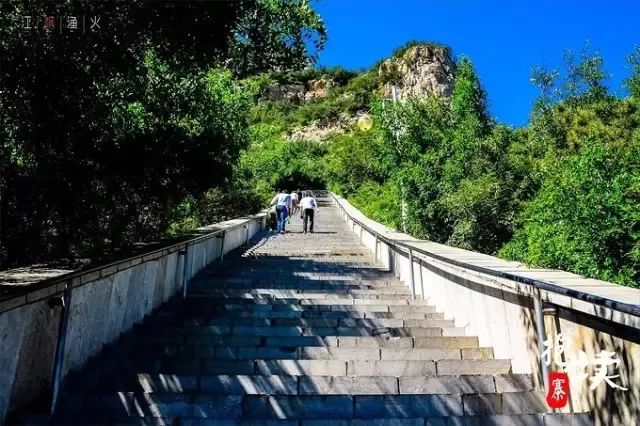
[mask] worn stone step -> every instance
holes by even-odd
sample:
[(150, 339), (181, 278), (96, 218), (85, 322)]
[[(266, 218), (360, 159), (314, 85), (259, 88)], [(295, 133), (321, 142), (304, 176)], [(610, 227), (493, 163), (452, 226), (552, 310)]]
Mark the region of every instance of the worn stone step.
[(405, 298), (401, 299), (369, 299), (347, 298), (333, 298), (329, 299), (323, 298), (306, 298), (305, 296), (293, 298), (237, 298), (239, 297), (219, 299), (205, 295), (189, 294), (187, 304), (200, 303), (210, 305), (243, 305), (247, 306), (266, 305), (276, 305), (293, 306), (300, 305), (304, 306), (327, 305), (356, 306), (356, 307), (373, 305), (377, 306), (410, 307), (431, 307), (426, 300)]
[[(201, 299), (202, 305), (193, 307), (190, 316), (208, 315), (219, 314), (223, 312), (236, 311), (264, 312), (279, 311), (341, 311), (358, 313), (375, 312), (383, 312), (402, 315), (411, 313), (420, 314), (436, 312), (435, 306), (426, 305), (390, 305), (378, 300), (370, 300), (373, 302), (378, 302), (381, 304), (368, 304), (364, 305), (358, 304), (344, 304), (340, 301), (333, 304), (326, 300), (325, 303), (313, 305), (309, 304), (285, 303), (281, 303), (282, 299), (274, 304), (272, 301), (264, 300), (234, 299), (233, 303), (226, 300), (217, 300)], [(366, 299), (359, 299), (362, 301), (369, 301)]]
[(197, 335), (254, 336), (288, 336), (292, 337), (301, 336), (374, 336), (384, 335), (397, 337), (402, 336), (427, 337), (448, 335), (457, 336), (465, 330), (459, 331), (455, 328), (431, 327), (349, 327), (297, 327), (275, 326), (251, 326), (239, 325), (235, 326), (217, 325), (182, 328), (141, 326), (133, 331), (135, 338), (143, 340), (150, 338), (154, 339), (158, 336), (183, 336), (187, 339), (192, 336)]
[(511, 370), (511, 365), (509, 360), (409, 360), (359, 360), (353, 361), (330, 359), (324, 360), (310, 359), (234, 360), (195, 360), (151, 359), (145, 360), (97, 358), (89, 362), (89, 368), (95, 370), (107, 373), (156, 373), (186, 375), (217, 375), (221, 374), (240, 375), (288, 375), (363, 376), (436, 376), (480, 374), (508, 374)]
[(412, 297), (410, 291), (403, 290), (399, 291), (393, 290), (384, 292), (375, 290), (361, 290), (361, 293), (354, 290), (339, 291), (329, 290), (325, 292), (321, 292), (317, 290), (308, 291), (292, 290), (271, 290), (265, 289), (252, 291), (244, 290), (209, 290), (202, 288), (198, 289), (190, 288), (189, 293), (191, 296), (206, 295), (211, 297), (224, 298), (257, 299), (276, 299), (280, 298), (289, 299), (343, 299), (347, 298), (352, 299), (396, 299), (405, 300)]
[(323, 309), (312, 309), (278, 310), (274, 311), (268, 308), (243, 310), (241, 306), (227, 311), (220, 311), (207, 307), (202, 313), (192, 309), (179, 314), (172, 311), (158, 312), (145, 319), (146, 324), (169, 324), (186, 323), (207, 325), (210, 321), (214, 321), (209, 325), (216, 325), (215, 321), (219, 318), (274, 319), (293, 319), (297, 318), (314, 319), (339, 319), (343, 318), (368, 319), (399, 319), (408, 320), (429, 319), (444, 320), (444, 314), (439, 312), (432, 312), (432, 307), (426, 308), (427, 312), (421, 311), (403, 312), (375, 311), (367, 309), (349, 309), (331, 311), (330, 307)]
[(407, 377), (383, 376), (315, 376), (221, 375), (199, 376), (155, 374), (105, 374), (94, 370), (92, 375), (76, 376), (70, 377), (65, 388), (67, 392), (99, 393), (110, 392), (181, 393), (193, 393), (241, 395), (299, 395), (342, 394), (353, 395), (376, 394), (485, 394), (500, 392), (501, 384), (509, 383), (508, 392), (526, 392), (534, 390), (531, 375), (515, 375), (516, 380), (510, 375), (474, 375), (430, 377), (418, 376)]
[[(245, 274), (261, 274), (268, 273), (275, 276), (305, 276), (319, 273), (333, 275), (353, 275), (360, 274), (382, 276), (396, 281), (396, 276), (388, 271), (383, 265), (374, 263), (353, 265), (340, 259), (330, 263), (315, 259), (297, 258), (293, 256), (268, 256), (256, 258), (231, 258), (227, 257), (224, 263), (216, 263), (211, 265), (203, 271), (203, 275), (222, 276), (229, 276), (236, 277)], [(346, 243), (340, 241), (341, 245)]]
[(296, 420), (254, 420), (232, 419), (221, 419), (198, 417), (137, 417), (125, 417), (113, 418), (109, 417), (97, 418), (90, 414), (84, 414), (80, 415), (69, 415), (65, 417), (58, 415), (53, 417), (42, 415), (30, 415), (19, 422), (18, 424), (34, 426), (38, 425), (65, 426), (73, 425), (84, 426), (90, 425), (119, 426), (167, 426), (171, 425), (188, 426), (300, 426), (300, 421)]
[(311, 319), (319, 318), (326, 319), (340, 319), (344, 318), (365, 319), (402, 319), (406, 320), (417, 319), (427, 319), (444, 320), (444, 314), (435, 312), (408, 312), (398, 313), (385, 311), (381, 312), (359, 310), (349, 311), (278, 311), (256, 312), (241, 312), (239, 317), (246, 318), (269, 318), (274, 319), (279, 318), (294, 319), (298, 318)]
[(302, 420), (299, 426), (416, 426), (511, 426), (592, 426), (594, 422), (590, 414), (578, 413), (569, 414), (559, 413), (543, 413), (545, 414), (501, 415), (457, 416), (444, 417), (432, 416), (425, 418), (392, 418), (370, 419), (336, 420)]
[(397, 282), (366, 280), (313, 280), (289, 281), (261, 281), (257, 282), (249, 281), (230, 282), (225, 280), (219, 281), (202, 281), (198, 280), (191, 283), (190, 287), (197, 288), (228, 290), (268, 289), (275, 290), (293, 290), (312, 291), (316, 290), (325, 291), (335, 290), (338, 291), (361, 290), (378, 290), (401, 291), (410, 287), (402, 282)]
[[(59, 417), (68, 417), (80, 411), (90, 412), (97, 417), (115, 418), (134, 417), (191, 417), (221, 419), (276, 419), (291, 420), (368, 419), (500, 415), (521, 415), (544, 413), (548, 411), (544, 397), (541, 393), (529, 392), (517, 392), (506, 394), (455, 395), (450, 394), (408, 395), (258, 395), (216, 395), (201, 393), (187, 394), (165, 393), (114, 392), (101, 394), (65, 394), (58, 406)], [(513, 406), (513, 401), (526, 401), (529, 405)], [(384, 383), (377, 386), (384, 388)]]
[(390, 347), (403, 348), (466, 348), (470, 349), (478, 348), (478, 337), (470, 336), (402, 337), (378, 336), (330, 336), (326, 337), (314, 336), (285, 337), (279, 336), (264, 337), (258, 336), (195, 335), (191, 336), (177, 335), (145, 335), (141, 337), (130, 333), (120, 337), (120, 343), (132, 345), (205, 345), (216, 346), (221, 345), (230, 347), (243, 346), (274, 346), (278, 347), (333, 346), (349, 347), (358, 346)]
[[(534, 407), (522, 407), (521, 411), (513, 407), (509, 409), (498, 405), (487, 407), (487, 412), (482, 412), (466, 402), (475, 400), (481, 395), (439, 395), (360, 395), (352, 396), (346, 395), (300, 396), (250, 396), (246, 398), (245, 416), (252, 418), (295, 419), (350, 419), (357, 418), (365, 420), (379, 418), (401, 418), (434, 417), (495, 414), (528, 414), (532, 412), (543, 413), (547, 411), (546, 407), (538, 405)], [(535, 396), (527, 396), (522, 398), (539, 401), (539, 396), (531, 393), (527, 393)], [(500, 399), (500, 395), (493, 394), (496, 399)]]
[(445, 320), (423, 319), (417, 320), (362, 318), (287, 318), (276, 319), (256, 318), (240, 318), (236, 316), (226, 316), (209, 319), (205, 325), (197, 322), (186, 322), (179, 324), (154, 323), (153, 321), (146, 321), (133, 327), (134, 332), (142, 332), (157, 333), (161, 332), (189, 334), (197, 333), (216, 334), (233, 334), (234, 327), (241, 329), (245, 327), (300, 328), (313, 330), (315, 328), (351, 328), (364, 329), (395, 328), (455, 328), (453, 320)]
[(71, 419), (54, 418), (50, 420), (45, 416), (35, 417), (35, 421), (27, 419), (24, 424), (34, 425), (47, 424), (56, 425), (60, 424), (69, 425), (105, 424), (127, 426), (165, 426), (174, 424), (178, 418), (180, 426), (426, 426), (444, 426), (453, 425), (476, 426), (575, 426), (592, 426), (594, 422), (592, 416), (587, 413), (546, 413), (542, 414), (518, 415), (494, 415), (437, 417), (431, 416), (427, 418), (389, 418), (340, 420), (336, 419), (290, 420), (270, 420), (216, 419), (196, 417), (132, 417), (108, 419), (103, 423), (97, 423), (94, 417), (81, 418), (77, 416)]
[[(498, 394), (494, 393), (465, 395), (445, 394), (409, 395), (371, 395), (356, 396), (354, 400), (354, 417), (367, 419), (372, 418), (398, 418), (428, 417), (433, 416), (440, 417), (445, 415), (452, 416), (501, 415), (515, 415), (539, 413), (546, 413), (548, 408), (543, 394), (534, 392), (514, 392), (507, 394)], [(513, 405), (514, 401), (526, 401), (526, 405)]]
[[(331, 284), (352, 283), (369, 283), (379, 285), (400, 285), (404, 282), (394, 276), (382, 271), (374, 271), (368, 272), (363, 268), (355, 268), (345, 265), (340, 267), (338, 272), (332, 273), (328, 271), (313, 271), (314, 266), (291, 273), (273, 272), (274, 266), (252, 274), (244, 273), (242, 269), (234, 268), (231, 264), (229, 270), (210, 274), (202, 273), (198, 275), (196, 283), (203, 282), (219, 284), (245, 284), (276, 283), (280, 282), (294, 284), (314, 282)], [(284, 269), (299, 266), (289, 264), (281, 267)]]
[(295, 278), (267, 278), (258, 279), (228, 278), (226, 279), (218, 277), (217, 279), (209, 279), (197, 278), (190, 284), (195, 287), (201, 287), (209, 289), (228, 290), (253, 289), (287, 290), (311, 290), (320, 288), (354, 290), (360, 289), (365, 290), (400, 290), (410, 288), (403, 281), (383, 279), (369, 279), (361, 277), (355, 277), (348, 279), (341, 278), (337, 279), (332, 278), (320, 279), (303, 278), (299, 277)]
[(247, 360), (270, 359), (329, 359), (352, 360), (422, 360), (463, 359), (462, 352), (467, 349), (445, 348), (399, 348), (391, 347), (383, 348), (371, 346), (355, 347), (310, 347), (242, 346), (234, 347), (222, 345), (218, 346), (200, 345), (141, 345), (121, 345), (105, 348), (100, 356), (104, 359), (159, 360), (167, 359), (172, 360), (192, 361), (214, 359)]

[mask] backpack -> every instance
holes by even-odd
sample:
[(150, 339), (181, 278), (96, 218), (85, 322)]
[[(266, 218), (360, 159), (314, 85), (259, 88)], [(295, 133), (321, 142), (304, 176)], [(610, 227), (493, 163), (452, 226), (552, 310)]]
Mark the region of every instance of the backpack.
[(266, 222), (266, 228), (275, 231), (277, 228), (277, 215), (275, 211), (276, 210), (270, 210), (267, 215)]

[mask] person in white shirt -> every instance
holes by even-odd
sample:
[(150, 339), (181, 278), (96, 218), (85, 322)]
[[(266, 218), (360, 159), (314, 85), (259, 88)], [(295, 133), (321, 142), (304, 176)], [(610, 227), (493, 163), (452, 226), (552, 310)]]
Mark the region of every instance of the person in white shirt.
[(312, 195), (311, 191), (305, 191), (303, 197), (300, 201), (300, 207), (303, 213), (303, 233), (307, 234), (307, 225), (309, 221), (309, 232), (313, 233), (314, 223), (314, 218), (315, 214), (318, 210), (317, 202)]
[(290, 213), (290, 216), (292, 216), (298, 212), (299, 206), (299, 200), (297, 192), (296, 193), (295, 191), (290, 193), (292, 204), (292, 209)]
[(286, 220), (290, 210), (291, 210), (291, 196), (282, 189), (278, 194), (275, 195), (270, 204), (271, 206), (276, 205), (277, 225), (276, 231), (283, 234), (286, 232), (285, 228), (286, 224)]

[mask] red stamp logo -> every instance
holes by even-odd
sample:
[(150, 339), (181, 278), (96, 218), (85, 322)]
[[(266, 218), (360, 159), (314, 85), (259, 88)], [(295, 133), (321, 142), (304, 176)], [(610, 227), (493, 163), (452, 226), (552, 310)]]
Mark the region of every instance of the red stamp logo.
[(548, 392), (546, 399), (549, 407), (556, 409), (562, 408), (567, 404), (569, 395), (569, 378), (566, 372), (550, 372), (548, 380)]

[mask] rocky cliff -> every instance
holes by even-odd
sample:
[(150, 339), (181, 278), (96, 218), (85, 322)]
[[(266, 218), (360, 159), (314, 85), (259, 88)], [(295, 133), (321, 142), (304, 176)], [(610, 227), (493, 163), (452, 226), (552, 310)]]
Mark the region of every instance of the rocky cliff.
[(297, 104), (304, 102), (306, 90), (304, 84), (276, 84), (278, 85), (273, 85), (266, 88), (262, 97), (263, 100), (272, 101), (290, 101)]
[(294, 103), (299, 104), (310, 102), (316, 99), (320, 99), (326, 97), (331, 87), (334, 87), (334, 82), (328, 79), (321, 78), (314, 80), (310, 80), (305, 84), (300, 83), (292, 84), (278, 84), (267, 87), (262, 97), (263, 100), (278, 101), (290, 101)]
[[(392, 86), (397, 86), (397, 95), (400, 100), (412, 97), (422, 98), (432, 95), (449, 97), (453, 89), (455, 70), (455, 63), (452, 58), (450, 49), (432, 44), (418, 44), (401, 50), (392, 57), (383, 61), (376, 67), (349, 80), (342, 86), (327, 75), (318, 75), (308, 80), (293, 84), (277, 84), (267, 87), (261, 100), (270, 101), (292, 101), (302, 109), (331, 112), (333, 119), (322, 118), (307, 122), (303, 125), (288, 131), (286, 137), (291, 140), (303, 140), (320, 141), (325, 140), (336, 134), (348, 132), (357, 120), (358, 115), (367, 112), (370, 107), (369, 100), (372, 96), (363, 96), (363, 90), (368, 93), (380, 91), (385, 98), (392, 98)], [(342, 110), (336, 119), (336, 109)]]
[(449, 48), (426, 44), (411, 47), (399, 56), (383, 61), (379, 67), (378, 72), (384, 83), (382, 87), (383, 94), (387, 97), (392, 97), (392, 85), (396, 85), (399, 99), (405, 99), (409, 97), (425, 97), (430, 95), (449, 97), (453, 88), (455, 65)]

